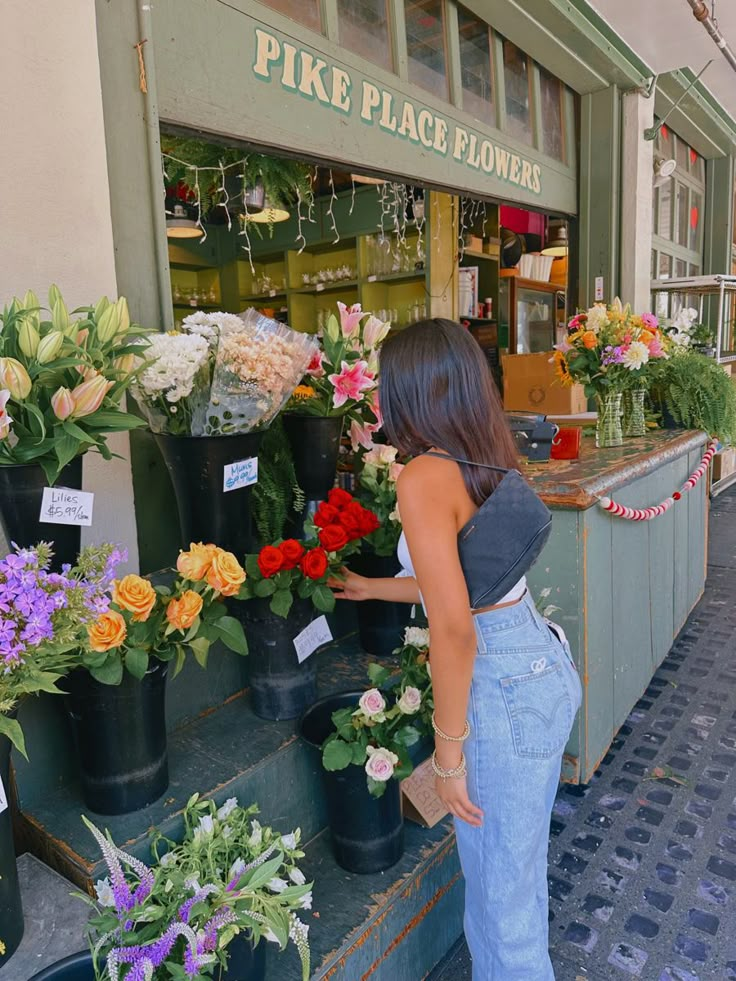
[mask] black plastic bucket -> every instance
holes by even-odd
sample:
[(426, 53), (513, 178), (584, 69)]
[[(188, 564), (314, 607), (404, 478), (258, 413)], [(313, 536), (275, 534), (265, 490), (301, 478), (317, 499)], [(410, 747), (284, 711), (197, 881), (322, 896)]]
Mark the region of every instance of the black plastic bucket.
[[(12, 829), (11, 810), (8, 806), (0, 815), (0, 938), (5, 946), (0, 956), (0, 968), (6, 965), (17, 949), (22, 939), (24, 931), (24, 921)], [(8, 738), (0, 735), (0, 777), (7, 798), (10, 794), (9, 780), (11, 744)]]
[(124, 814), (141, 809), (163, 795), (169, 784), (165, 706), (165, 693), (168, 665), (156, 659), (143, 679), (138, 680), (125, 671), (120, 686), (98, 683), (87, 671), (77, 670), (64, 682), (66, 708), (72, 724), (78, 759), (82, 794), (85, 804), (94, 813), (108, 815)]
[(193, 542), (210, 542), (234, 553), (240, 561), (246, 553), (255, 551), (256, 538), (250, 504), (251, 486), (224, 491), (225, 468), (230, 464), (257, 457), (262, 433), (249, 433), (230, 436), (214, 436), (192, 437), (154, 434), (172, 481), (178, 508), (181, 533), (180, 545), (186, 549)]
[[(376, 657), (387, 657), (403, 644), (404, 629), (410, 622), (411, 604), (369, 600), (356, 603), (360, 643), (365, 651)], [(349, 562), (355, 571), (370, 578), (393, 578), (402, 568), (395, 555), (381, 556), (370, 550), (366, 550)]]
[(312, 620), (314, 609), (310, 600), (295, 600), (288, 617), (283, 618), (271, 612), (268, 599), (252, 599), (239, 604), (238, 616), (245, 628), (249, 645), (249, 656), (243, 660), (243, 667), (251, 693), (251, 705), (256, 716), (269, 720), (284, 720), (298, 718), (317, 696), (317, 659), (314, 654), (299, 664), (293, 640)]
[[(254, 948), (247, 937), (239, 935), (227, 947), (229, 957), (227, 970), (213, 975), (215, 981), (265, 981), (266, 942), (262, 941)], [(70, 955), (33, 976), (29, 981), (96, 981), (91, 954), (88, 950)]]
[[(22, 547), (30, 547), (41, 541), (53, 542), (54, 555), (52, 566), (58, 571), (64, 563), (75, 564), (80, 548), (81, 530), (80, 526), (43, 523), (39, 521), (44, 489), (49, 483), (44, 471), (39, 464), (0, 465), (0, 519), (7, 542), (14, 542)], [(82, 455), (63, 468), (56, 483), (56, 487), (82, 488)]]
[[(399, 782), (391, 778), (382, 797), (374, 798), (368, 791), (364, 766), (350, 765), (341, 771), (327, 771), (322, 769), (327, 803), (328, 819), (335, 859), (342, 868), (358, 874), (376, 873), (387, 869), (399, 862), (404, 850), (404, 835)], [(357, 704), (362, 692), (355, 691), (336, 694), (319, 700), (304, 715), (300, 724), (301, 737), (312, 746), (320, 750), (324, 741), (333, 730), (331, 715), (338, 709)]]

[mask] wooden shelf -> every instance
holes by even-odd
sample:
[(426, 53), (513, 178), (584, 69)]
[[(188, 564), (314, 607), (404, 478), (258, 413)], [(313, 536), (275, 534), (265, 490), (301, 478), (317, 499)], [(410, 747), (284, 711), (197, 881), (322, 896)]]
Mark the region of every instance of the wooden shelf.
[(240, 299), (243, 302), (261, 302), (287, 297), (287, 290), (282, 290), (271, 293), (245, 296), (241, 296)]
[(493, 255), (475, 250), (466, 248), (463, 252), (463, 259), (467, 257), (481, 259), (497, 263), (499, 262), (499, 256)]
[(198, 304), (194, 307), (187, 303), (179, 303), (174, 301), (173, 305), (175, 309), (187, 309), (194, 313), (198, 311), (210, 311), (215, 312), (221, 310), (221, 305), (205, 304)]
[(383, 275), (372, 275), (361, 278), (360, 282), (364, 285), (371, 285), (377, 283), (383, 283), (387, 284), (416, 281), (424, 280), (426, 275), (425, 270), (417, 270), (412, 272), (402, 272)]
[(288, 292), (295, 294), (315, 294), (339, 291), (342, 289), (357, 288), (358, 280), (353, 279), (351, 280), (340, 280), (314, 284), (307, 286), (290, 288)]

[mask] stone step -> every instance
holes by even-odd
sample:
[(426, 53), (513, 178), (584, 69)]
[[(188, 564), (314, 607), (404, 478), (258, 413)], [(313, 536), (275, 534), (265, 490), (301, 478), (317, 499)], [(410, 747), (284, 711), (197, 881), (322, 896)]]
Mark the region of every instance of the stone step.
[[(326, 823), (318, 755), (298, 737), (298, 720), (275, 722), (258, 719), (250, 709), (247, 691), (242, 691), (216, 708), (207, 710), (169, 734), (170, 787), (164, 796), (143, 810), (122, 816), (90, 816), (98, 825), (109, 829), (116, 843), (145, 860), (151, 857), (146, 835), (153, 825), (175, 839), (181, 832), (181, 811), (193, 793), (221, 802), (234, 795), (243, 803), (257, 802), (261, 808), (261, 820), (285, 832), (300, 825), (305, 842), (316, 836)], [(85, 810), (76, 782), (71, 777), (44, 786), (44, 792), (27, 793), (19, 778), (19, 839), (25, 848), (83, 888), (99, 876), (103, 868), (96, 844), (79, 817)], [(320, 695), (367, 686), (366, 669), (372, 658), (360, 650), (355, 639), (348, 639), (319, 652), (318, 686)]]
[[(301, 915), (310, 926), (310, 943), (312, 950), (312, 981), (422, 981), (461, 936), (464, 889), (451, 822), (447, 820), (432, 829), (425, 829), (407, 820), (405, 828), (406, 853), (398, 864), (383, 873), (361, 876), (348, 873), (337, 866), (332, 856), (328, 831), (323, 832), (307, 846), (303, 868), (307, 877), (315, 881), (313, 911)], [(275, 948), (268, 956), (267, 981), (301, 981), (301, 969), (294, 949), (274, 957)]]

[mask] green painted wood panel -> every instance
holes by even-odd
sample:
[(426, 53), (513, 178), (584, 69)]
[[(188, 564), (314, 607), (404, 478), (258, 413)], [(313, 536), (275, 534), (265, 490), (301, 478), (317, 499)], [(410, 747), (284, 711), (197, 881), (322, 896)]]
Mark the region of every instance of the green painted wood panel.
[(672, 509), (661, 517), (647, 523), (650, 559), (649, 570), (649, 599), (654, 612), (656, 604), (656, 615), (651, 616), (652, 638), (652, 671), (656, 668), (668, 652), (678, 628), (675, 624), (674, 607), (675, 557), (675, 530), (677, 515)]

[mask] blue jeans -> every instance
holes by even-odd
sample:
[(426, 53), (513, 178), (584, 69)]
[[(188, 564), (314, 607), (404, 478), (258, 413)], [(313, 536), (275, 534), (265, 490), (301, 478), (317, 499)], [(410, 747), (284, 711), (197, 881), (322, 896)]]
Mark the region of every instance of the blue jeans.
[(473, 963), (472, 981), (555, 981), (548, 950), (548, 911), (547, 856), (551, 812), (559, 782), (563, 752), (582, 698), (582, 688), (564, 634), (556, 634), (536, 609), (528, 593), (516, 605), (474, 616), (478, 645), (469, 703), (470, 736), (465, 745), (469, 798), (485, 812), (482, 826), (477, 828), (455, 819), (457, 842), (466, 885), (465, 932)]

